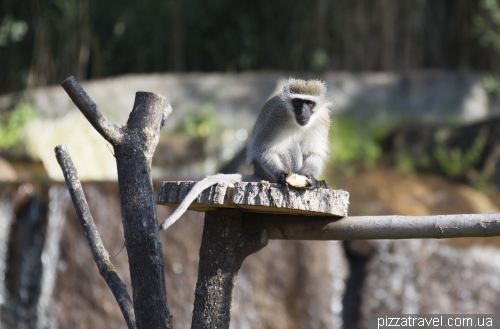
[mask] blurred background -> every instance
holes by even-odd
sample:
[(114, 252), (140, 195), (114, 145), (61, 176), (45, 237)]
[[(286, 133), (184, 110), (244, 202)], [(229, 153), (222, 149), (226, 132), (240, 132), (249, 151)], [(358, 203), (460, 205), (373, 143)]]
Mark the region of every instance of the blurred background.
[[(334, 187), (351, 192), (350, 215), (418, 215), (500, 212), (500, 0), (364, 0), (266, 1), (190, 0), (137, 1), (53, 0), (0, 0), (0, 328), (122, 328), (126, 326), (116, 303), (95, 267), (52, 150), (60, 143), (68, 145), (104, 243), (122, 279), (130, 286), (120, 213), (116, 168), (111, 147), (94, 131), (58, 84), (73, 74), (102, 111), (117, 125), (125, 125), (137, 91), (149, 91), (165, 96), (174, 109), (166, 123), (153, 162), (152, 174), (156, 188), (161, 180), (195, 180), (215, 172), (247, 172), (243, 148), (264, 101), (280, 91), (289, 76), (326, 80), (333, 103), (330, 159), (323, 176)], [(267, 247), (246, 259), (238, 277), (233, 306), (231, 328), (365, 328), (368, 313), (500, 313), (500, 238), (470, 238), (464, 239), (387, 241), (271, 241)], [(168, 299), (176, 329), (190, 326), (204, 214), (188, 212), (180, 222), (162, 234)], [(173, 210), (157, 207), (160, 222)]]

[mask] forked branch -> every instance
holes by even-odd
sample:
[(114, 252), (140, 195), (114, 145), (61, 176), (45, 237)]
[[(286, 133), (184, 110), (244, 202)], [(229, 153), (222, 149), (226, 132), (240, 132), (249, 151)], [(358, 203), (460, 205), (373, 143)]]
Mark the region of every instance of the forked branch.
[(167, 302), (162, 247), (161, 241), (159, 236), (151, 174), (151, 159), (158, 142), (162, 123), (172, 111), (162, 96), (146, 92), (137, 92), (133, 108), (125, 127), (119, 128), (109, 121), (93, 102), (74, 78), (70, 77), (61, 84), (80, 110), (99, 133), (112, 144), (117, 165), (118, 178), (125, 242), (127, 250), (133, 296), (134, 313), (137, 328), (171, 328), (171, 316)]

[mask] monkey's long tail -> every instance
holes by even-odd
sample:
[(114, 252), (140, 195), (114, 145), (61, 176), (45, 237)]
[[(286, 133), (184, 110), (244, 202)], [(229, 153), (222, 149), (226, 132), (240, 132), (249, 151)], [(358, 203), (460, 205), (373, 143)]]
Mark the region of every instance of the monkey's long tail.
[(239, 174), (218, 174), (214, 175), (208, 176), (194, 185), (193, 187), (178, 207), (172, 214), (172, 215), (163, 222), (160, 226), (160, 230), (165, 230), (173, 224), (183, 215), (190, 205), (203, 191), (209, 187), (218, 183), (225, 182), (229, 184), (233, 184), (237, 182), (241, 182), (243, 175)]

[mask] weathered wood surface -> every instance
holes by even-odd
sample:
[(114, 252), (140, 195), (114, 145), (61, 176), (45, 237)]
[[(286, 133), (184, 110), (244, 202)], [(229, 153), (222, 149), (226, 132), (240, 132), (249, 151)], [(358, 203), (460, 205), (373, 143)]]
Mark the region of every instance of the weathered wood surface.
[[(340, 190), (318, 189), (314, 190), (292, 189), (287, 190), (278, 184), (268, 183), (243, 182), (237, 183), (233, 187), (226, 184), (217, 184), (205, 190), (193, 203), (188, 209), (203, 212), (209, 210), (214, 210), (224, 208), (235, 208), (254, 212), (267, 213), (298, 214), (313, 216), (336, 216), (345, 217), (348, 213), (349, 195), (347, 191)], [(163, 205), (175, 207), (184, 199), (196, 181), (167, 181), (162, 183), (159, 189), (157, 203)]]

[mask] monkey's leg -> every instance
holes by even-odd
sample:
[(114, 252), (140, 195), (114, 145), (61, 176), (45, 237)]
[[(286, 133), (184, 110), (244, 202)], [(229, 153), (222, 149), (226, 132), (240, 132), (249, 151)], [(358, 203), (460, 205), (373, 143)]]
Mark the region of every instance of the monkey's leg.
[(318, 181), (317, 177), (321, 174), (323, 166), (323, 158), (319, 154), (315, 153), (309, 153), (304, 160), (300, 173), (305, 176), (310, 180), (310, 186), (305, 188), (308, 189), (313, 190), (324, 186), (323, 181)]

